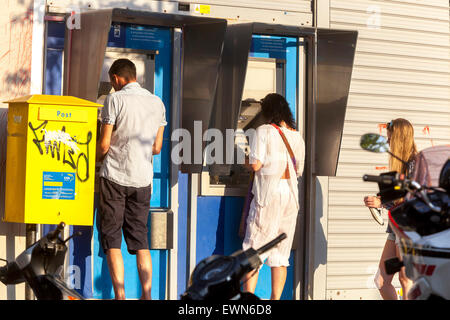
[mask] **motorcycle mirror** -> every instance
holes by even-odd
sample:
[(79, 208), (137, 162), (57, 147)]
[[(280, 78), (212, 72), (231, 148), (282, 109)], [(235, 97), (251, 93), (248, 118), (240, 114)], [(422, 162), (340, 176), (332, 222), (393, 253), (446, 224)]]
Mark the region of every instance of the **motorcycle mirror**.
[(387, 138), (382, 136), (378, 134), (370, 133), (361, 136), (360, 143), (361, 148), (368, 151), (378, 153), (384, 153), (389, 151), (389, 145), (387, 142)]
[(389, 151), (389, 145), (387, 141), (387, 138), (378, 134), (370, 133), (368, 133), (361, 136), (360, 143), (361, 148), (368, 151), (378, 153), (387, 153), (393, 157), (401, 161), (402, 163), (407, 164), (407, 162), (397, 156), (393, 154)]

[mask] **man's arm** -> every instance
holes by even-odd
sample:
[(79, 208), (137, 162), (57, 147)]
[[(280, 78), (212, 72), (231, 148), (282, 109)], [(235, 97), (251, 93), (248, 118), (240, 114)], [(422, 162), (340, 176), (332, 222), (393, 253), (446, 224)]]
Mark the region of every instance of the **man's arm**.
[(152, 150), (153, 155), (155, 155), (159, 154), (162, 148), (163, 140), (164, 126), (160, 126), (158, 130), (153, 146), (153, 152)]
[(101, 126), (100, 135), (100, 139), (97, 145), (97, 153), (96, 151), (97, 161), (99, 162), (103, 161), (104, 158), (109, 150), (112, 133), (114, 125), (108, 124), (102, 124)]

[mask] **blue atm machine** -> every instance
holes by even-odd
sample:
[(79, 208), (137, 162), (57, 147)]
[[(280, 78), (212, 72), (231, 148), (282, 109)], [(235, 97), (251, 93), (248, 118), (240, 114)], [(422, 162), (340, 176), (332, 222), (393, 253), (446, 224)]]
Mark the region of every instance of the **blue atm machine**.
[[(298, 101), (297, 97), (299, 61), (298, 52), (301, 45), (299, 38), (258, 34), (251, 36), (249, 46), (241, 48), (247, 60), (243, 70), (245, 77), (242, 93), (241, 111), (238, 122), (245, 122), (245, 124), (237, 126), (243, 129), (257, 119), (259, 105), (258, 101), (264, 97), (267, 93), (276, 92), (284, 96), (289, 103), (292, 113), (297, 121)], [(225, 190), (223, 196), (200, 195), (197, 200), (197, 233), (196, 262), (214, 254), (223, 254), (228, 255), (242, 248), (242, 241), (237, 234), (239, 226), (244, 198), (242, 193), (234, 196), (226, 196), (228, 189), (243, 189), (241, 184), (245, 184), (244, 189), (248, 183), (248, 172), (239, 165), (234, 164), (229, 167), (212, 165), (208, 168), (210, 185), (222, 185)], [(269, 299), (271, 292), (271, 283), (270, 268), (263, 264), (255, 294), (262, 298)], [(293, 292), (294, 258), (292, 253), (285, 288), (281, 299), (293, 299)], [(224, 116), (218, 109), (217, 121), (211, 127), (221, 127)], [(268, 77), (259, 83), (256, 78), (261, 75)], [(303, 105), (300, 110), (303, 112)]]
[[(172, 58), (172, 32), (170, 28), (143, 26), (124, 23), (113, 23), (110, 29), (96, 102), (102, 103), (106, 95), (112, 90), (107, 73), (110, 65), (116, 58), (129, 58), (137, 65), (138, 82), (144, 87), (162, 99), (166, 108), (166, 116), (168, 123), (164, 136), (162, 153), (154, 157), (154, 176), (151, 203), (152, 213), (149, 218), (149, 225), (152, 220), (152, 215), (164, 213), (170, 216), (169, 206), (170, 194), (169, 177), (170, 167), (170, 137)], [(104, 253), (100, 245), (97, 221), (97, 214), (92, 227), (71, 226), (71, 233), (81, 231), (83, 235), (70, 241), (70, 256), (67, 280), (87, 298), (110, 299), (114, 296)], [(63, 57), (65, 36), (65, 22), (47, 21), (47, 42), (45, 79), (44, 94), (62, 94)], [(167, 250), (151, 250), (153, 269), (152, 295), (154, 299), (164, 299), (166, 287)], [(122, 241), (122, 249), (126, 273), (126, 295), (130, 298), (140, 298), (139, 278), (137, 272), (135, 257), (127, 253), (125, 241)], [(50, 230), (54, 226), (44, 226), (44, 232)], [(98, 202), (98, 193), (94, 198)]]
[[(101, 100), (111, 89), (107, 72), (113, 61), (119, 58), (127, 58), (135, 63), (137, 70), (137, 80), (142, 86), (161, 98), (166, 108), (166, 117), (169, 121), (164, 133), (163, 147), (161, 153), (153, 158), (154, 174), (151, 203), (151, 212), (149, 218), (149, 225), (151, 229), (152, 216), (161, 212), (168, 214), (170, 189), (169, 185), (170, 157), (171, 78), (172, 56), (172, 34), (169, 28), (154, 27), (122, 23), (113, 23), (110, 30), (100, 79), (98, 99)], [(114, 296), (105, 257), (99, 241), (99, 236), (97, 222), (97, 215), (95, 215), (93, 238), (93, 298), (106, 299)], [(165, 299), (165, 290), (167, 262), (167, 250), (151, 250), (152, 264), (152, 298), (157, 299)], [(125, 241), (122, 239), (122, 253), (126, 272), (125, 283), (126, 296), (131, 299), (141, 297), (140, 288), (135, 256), (128, 253)]]

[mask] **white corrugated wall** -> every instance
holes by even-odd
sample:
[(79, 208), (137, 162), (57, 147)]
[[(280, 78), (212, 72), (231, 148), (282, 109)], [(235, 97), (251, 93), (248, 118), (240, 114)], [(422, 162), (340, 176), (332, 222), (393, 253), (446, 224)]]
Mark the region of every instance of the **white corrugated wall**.
[[(359, 31), (356, 53), (337, 175), (328, 180), (328, 212), (326, 224), (327, 244), (325, 299), (382, 299), (372, 283), (386, 238), (385, 227), (379, 226), (372, 218), (367, 208), (363, 207), (363, 196), (377, 192), (376, 184), (361, 182), (362, 174), (378, 174), (387, 168), (388, 162), (387, 155), (370, 153), (359, 148), (359, 136), (368, 132), (380, 132), (379, 125), (398, 117), (406, 118), (414, 124), (417, 147), (421, 149), (435, 145), (450, 144), (450, 49), (449, 0), (398, 0), (394, 1), (344, 0), (329, 0), (329, 27), (335, 29), (350, 29)], [(396, 287), (400, 287), (397, 277), (393, 280)], [(385, 128), (380, 133), (386, 135)]]
[[(287, 25), (312, 26), (312, 19), (311, 0), (280, 0), (276, 1), (270, 0), (177, 0), (46, 0), (48, 7), (48, 11), (54, 13), (61, 13), (76, 9), (83, 10), (90, 9), (125, 8), (158, 12), (197, 15), (219, 18), (226, 18), (230, 23), (241, 22), (251, 22), (278, 23)], [(189, 9), (180, 9), (179, 3), (190, 4)]]
[(280, 1), (266, 0), (248, 0), (244, 1), (240, 0), (190, 0), (186, 1), (178, 1), (183, 2), (215, 5), (230, 6), (247, 8), (260, 9), (274, 10), (293, 11), (309, 13), (311, 12), (311, 0), (284, 0)]

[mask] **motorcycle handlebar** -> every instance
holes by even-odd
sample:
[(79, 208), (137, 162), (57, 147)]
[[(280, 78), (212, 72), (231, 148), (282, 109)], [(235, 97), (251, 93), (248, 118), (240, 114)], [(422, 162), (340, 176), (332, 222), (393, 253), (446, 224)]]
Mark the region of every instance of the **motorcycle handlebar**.
[(259, 255), (267, 251), (276, 246), (276, 245), (287, 237), (286, 233), (282, 233), (276, 238), (271, 241), (265, 245), (255, 251), (259, 254)]
[(363, 177), (363, 181), (372, 182), (374, 182), (386, 184), (393, 184), (395, 179), (394, 177), (390, 176), (384, 176), (364, 175)]
[(363, 181), (375, 182), (387, 185), (395, 185), (399, 187), (399, 189), (405, 190), (409, 192), (419, 193), (423, 201), (427, 204), (429, 208), (436, 212), (441, 212), (441, 207), (434, 205), (430, 200), (427, 194), (426, 190), (432, 188), (425, 186), (420, 185), (418, 182), (409, 179), (405, 179), (404, 175), (395, 175), (397, 176), (383, 175), (376, 176), (370, 175), (363, 175)]
[(377, 176), (371, 175), (364, 175), (363, 177), (363, 181), (371, 182), (375, 182), (387, 185), (397, 185), (402, 186), (400, 187), (409, 191), (415, 191), (423, 189), (428, 189), (428, 187), (426, 186), (421, 186), (420, 184), (413, 180), (407, 179), (402, 175), (393, 176), (387, 175), (381, 175)]

